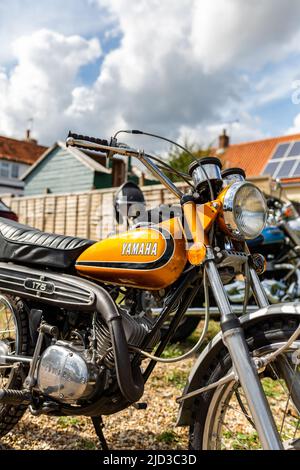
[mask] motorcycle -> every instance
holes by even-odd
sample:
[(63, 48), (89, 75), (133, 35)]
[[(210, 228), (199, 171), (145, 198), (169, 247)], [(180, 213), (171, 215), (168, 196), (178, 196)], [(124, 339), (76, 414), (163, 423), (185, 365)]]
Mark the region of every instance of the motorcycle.
[[(0, 374), (2, 385), (0, 392), (0, 435), (11, 431), (27, 407), (33, 415), (75, 416), (82, 415), (91, 417), (103, 449), (107, 447), (101, 424), (101, 416), (113, 414), (132, 405), (141, 410), (144, 387), (158, 361), (166, 364), (181, 361), (194, 355), (202, 345), (209, 325), (209, 295), (213, 296), (219, 308), (221, 331), (197, 358), (183, 393), (177, 400), (180, 406), (177, 425), (190, 427), (190, 449), (217, 449), (236, 448), (237, 442), (244, 446), (278, 450), (299, 448), (300, 374), (299, 368), (300, 346), (300, 307), (294, 303), (270, 305), (257, 275), (258, 264), (247, 248), (245, 240), (257, 238), (265, 226), (267, 209), (263, 194), (256, 186), (244, 180), (227, 183), (222, 179), (220, 160), (211, 157), (195, 160), (186, 174), (173, 169), (159, 158), (119, 143), (116, 135), (110, 142), (70, 133), (66, 144), (70, 146), (104, 153), (111, 159), (115, 154), (138, 158), (179, 201), (183, 215), (151, 226), (141, 226), (98, 242), (53, 234), (48, 234), (12, 221), (0, 219), (0, 287), (2, 304), (0, 326)], [(206, 316), (204, 328), (196, 345), (184, 355), (174, 358), (163, 358), (162, 353), (200, 288), (205, 292)], [(244, 274), (247, 286), (251, 287), (259, 308), (255, 313), (238, 318), (231, 308), (224, 286), (240, 273)], [(140, 290), (156, 292), (164, 301), (159, 317), (154, 319), (141, 309), (137, 300)], [(184, 194), (165, 174), (174, 171), (181, 176), (191, 189)], [(166, 335), (161, 336), (161, 326), (174, 313)], [(282, 393), (270, 393), (270, 382), (285, 389)]]
[[(271, 304), (282, 302), (294, 301), (298, 301), (300, 297), (300, 263), (299, 259), (300, 249), (300, 218), (295, 208), (293, 203), (286, 203), (275, 197), (267, 196), (267, 204), (269, 209), (268, 216), (268, 222), (260, 237), (254, 240), (248, 240), (248, 246), (251, 252), (258, 252), (265, 256), (266, 266), (262, 279), (262, 285), (266, 292), (268, 299)], [(245, 289), (244, 282), (238, 280), (225, 287), (231, 303), (235, 304), (243, 302)]]

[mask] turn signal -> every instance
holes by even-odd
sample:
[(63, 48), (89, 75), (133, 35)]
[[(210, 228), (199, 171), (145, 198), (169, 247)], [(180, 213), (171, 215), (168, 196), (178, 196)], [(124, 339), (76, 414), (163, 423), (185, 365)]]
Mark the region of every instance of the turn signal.
[(258, 253), (256, 253), (252, 255), (252, 260), (253, 266), (255, 270), (258, 275), (262, 275), (266, 270), (267, 266), (267, 264), (266, 260), (264, 256)]
[(190, 264), (196, 266), (201, 264), (204, 260), (206, 256), (206, 247), (203, 243), (199, 242), (197, 242), (190, 246), (187, 253), (187, 257)]

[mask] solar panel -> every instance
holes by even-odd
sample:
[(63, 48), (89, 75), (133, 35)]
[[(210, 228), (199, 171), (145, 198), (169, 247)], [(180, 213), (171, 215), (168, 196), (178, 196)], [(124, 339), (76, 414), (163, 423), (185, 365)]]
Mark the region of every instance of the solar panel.
[(269, 175), (273, 176), (277, 169), (280, 164), (280, 162), (270, 162), (265, 169), (263, 173), (263, 174), (268, 175)]
[(274, 178), (286, 178), (290, 177), (300, 176), (300, 141), (291, 141), (278, 145), (263, 172), (264, 175), (269, 175)]
[(299, 162), (294, 171), (293, 172), (293, 176), (300, 176), (300, 161), (298, 160)]
[(295, 159), (290, 159), (292, 160), (288, 160), (284, 161), (282, 165), (279, 169), (276, 175), (278, 178), (286, 177), (290, 176), (290, 173), (294, 166), (297, 160)]
[(274, 159), (283, 158), (287, 150), (290, 145), (290, 141), (289, 143), (282, 144), (278, 146), (274, 153), (272, 157), (272, 161)]
[(300, 156), (300, 141), (298, 141), (294, 143), (291, 148), (288, 154), (288, 157)]

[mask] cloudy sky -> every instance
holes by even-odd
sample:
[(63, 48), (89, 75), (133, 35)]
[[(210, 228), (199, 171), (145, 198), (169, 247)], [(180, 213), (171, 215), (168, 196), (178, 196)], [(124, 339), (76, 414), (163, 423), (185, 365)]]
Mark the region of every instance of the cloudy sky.
[[(34, 118), (33, 130), (40, 143), (49, 144), (64, 138), (68, 129), (101, 137), (108, 137), (116, 130), (122, 128), (137, 128), (158, 133), (181, 140), (188, 138), (203, 145), (214, 142), (224, 126), (228, 129), (234, 142), (300, 131), (300, 0), (290, 0), (186, 0), (0, 0), (0, 134), (22, 138), (29, 118)], [(156, 146), (149, 142), (148, 151)]]

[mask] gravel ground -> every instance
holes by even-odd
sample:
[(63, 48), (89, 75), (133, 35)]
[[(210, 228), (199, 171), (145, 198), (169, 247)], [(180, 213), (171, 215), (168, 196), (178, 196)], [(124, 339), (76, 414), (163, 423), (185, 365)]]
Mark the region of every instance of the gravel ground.
[[(178, 407), (175, 401), (180, 394), (186, 378), (190, 370), (193, 360), (189, 360), (180, 364), (164, 365), (158, 364), (146, 387), (143, 401), (148, 402), (148, 409), (139, 411), (132, 407), (115, 415), (104, 418), (105, 428), (104, 432), (110, 449), (128, 450), (137, 449), (155, 449), (159, 450), (178, 449), (187, 449), (188, 443), (188, 429), (175, 427)], [(90, 418), (60, 417), (33, 417), (28, 411), (13, 431), (0, 440), (0, 445), (5, 449), (28, 450), (92, 450), (97, 449), (98, 443)]]
[[(190, 359), (176, 364), (158, 364), (145, 388), (145, 392), (142, 401), (148, 403), (148, 409), (139, 411), (132, 407), (115, 415), (104, 417), (105, 428), (104, 432), (110, 449), (121, 450), (183, 450), (188, 448), (188, 428), (176, 428), (176, 422), (178, 410), (176, 399), (181, 394), (194, 361)], [(90, 418), (80, 417), (33, 417), (28, 411), (14, 430), (0, 440), (0, 449), (31, 450), (94, 450), (98, 448), (99, 444)], [(256, 435), (233, 398), (231, 405), (232, 410), (223, 418), (226, 423), (223, 445), (228, 448), (243, 449), (259, 446)], [(282, 418), (282, 413), (288, 412), (286, 422), (288, 434), (285, 439), (300, 437), (300, 424), (298, 416), (291, 405), (286, 409), (286, 396), (280, 383), (268, 379), (264, 384), (265, 391), (270, 403), (279, 426)], [(177, 356), (185, 352), (193, 346), (199, 334), (199, 330), (183, 344), (170, 346), (166, 352), (168, 357)], [(209, 333), (209, 340), (218, 332), (218, 324), (211, 322)]]

